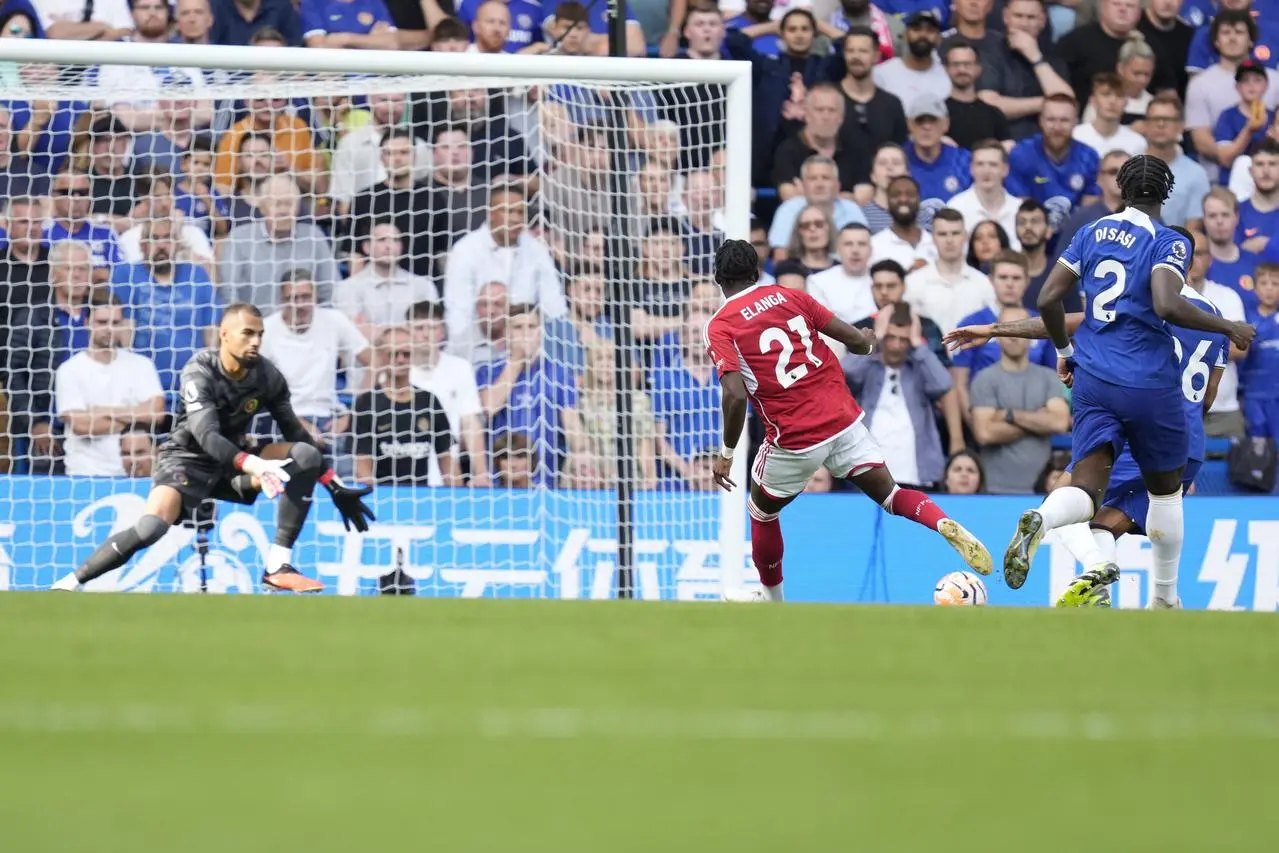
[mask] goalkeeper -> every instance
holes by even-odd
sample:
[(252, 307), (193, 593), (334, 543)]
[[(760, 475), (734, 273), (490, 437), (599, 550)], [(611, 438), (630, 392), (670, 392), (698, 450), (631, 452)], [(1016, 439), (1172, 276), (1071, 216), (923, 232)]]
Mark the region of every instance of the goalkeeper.
[[(262, 314), (253, 304), (237, 303), (228, 308), (221, 319), (218, 349), (201, 351), (186, 364), (181, 375), (181, 406), (169, 440), (159, 448), (151, 489), (142, 516), (135, 524), (112, 535), (79, 568), (56, 583), (53, 589), (76, 590), (84, 583), (125, 565), (135, 553), (159, 541), (173, 524), (208, 497), (251, 505), (260, 491), (270, 498), (281, 497), (274, 543), (269, 549), (263, 583), (276, 589), (309, 593), (324, 589), (321, 583), (303, 575), (291, 563), (292, 547), (300, 533), (312, 504), (312, 493), (317, 481), (327, 488), (346, 525), (364, 533), (375, 516), (362, 501), (372, 487), (348, 488), (323, 468), (323, 457), (293, 411), (287, 381), (273, 364), (259, 355), (264, 336)], [(286, 442), (268, 444), (255, 455), (243, 450), (249, 425), (260, 408), (271, 413)]]

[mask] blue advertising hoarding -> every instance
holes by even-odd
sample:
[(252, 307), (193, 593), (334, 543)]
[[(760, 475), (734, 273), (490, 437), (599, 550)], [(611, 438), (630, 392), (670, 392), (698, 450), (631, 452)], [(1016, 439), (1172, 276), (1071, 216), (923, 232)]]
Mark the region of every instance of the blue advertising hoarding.
[[(379, 488), (372, 499), (379, 520), (366, 535), (348, 534), (322, 493), (294, 554), (300, 567), (324, 581), (331, 593), (375, 594), (379, 579), (398, 567), (415, 580), (419, 595), (482, 597), (608, 598), (613, 596), (616, 528), (611, 494), (574, 492)], [(849, 494), (803, 495), (783, 513), (787, 599), (800, 602), (928, 604), (939, 576), (965, 567), (943, 539), (915, 524), (888, 515), (865, 498)], [(0, 477), (0, 589), (43, 589), (86, 557), (110, 532), (135, 522), (150, 484), (142, 480)], [(1188, 609), (1279, 610), (1279, 502), (1273, 498), (1194, 497), (1186, 500), (1186, 533), (1180, 592)], [(718, 532), (719, 500), (716, 494), (650, 493), (636, 498), (636, 596), (647, 599), (712, 600), (719, 596)], [(212, 592), (254, 592), (274, 529), (275, 504), (262, 499), (252, 508), (222, 505), (208, 560)], [(190, 530), (177, 528), (123, 570), (94, 583), (94, 589), (132, 591), (194, 590), (200, 576)], [(1020, 512), (1038, 501), (1032, 497), (940, 497), (942, 507), (988, 544), (997, 562)], [(997, 573), (987, 581), (992, 605), (1047, 606), (1078, 569), (1068, 552), (1050, 536), (1041, 550), (1027, 585), (1017, 592), (1005, 588)], [(1124, 574), (1115, 592), (1118, 607), (1140, 607), (1148, 593), (1150, 551), (1145, 539), (1125, 536), (1118, 549)], [(753, 571), (743, 565), (743, 577), (753, 580)]]

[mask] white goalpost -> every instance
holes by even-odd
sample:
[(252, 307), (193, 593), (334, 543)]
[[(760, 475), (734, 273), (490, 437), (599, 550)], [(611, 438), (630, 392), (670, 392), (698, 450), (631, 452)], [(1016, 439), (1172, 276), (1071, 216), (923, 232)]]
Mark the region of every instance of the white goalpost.
[[(0, 39), (0, 104), (12, 131), (0, 132), (5, 424), (0, 425), (0, 589), (44, 589), (141, 512), (155, 455), (180, 404), (179, 370), (192, 354), (215, 341), (216, 318), (229, 303), (249, 300), (265, 314), (264, 351), (289, 378), (294, 405), (342, 478), (371, 483), (377, 521), (366, 535), (346, 531), (322, 489), (295, 551), (299, 568), (339, 594), (583, 598), (716, 599), (749, 583), (745, 520), (746, 442), (735, 457), (732, 494), (713, 490), (708, 464), (720, 441), (718, 383), (702, 349), (700, 328), (722, 301), (709, 268), (718, 241), (750, 233), (751, 67), (739, 62), (261, 48)], [(256, 504), (199, 508), (126, 568), (89, 585), (100, 590), (253, 592), (275, 530), (275, 505), (261, 497)], [(280, 438), (264, 412), (243, 441), (259, 445)]]

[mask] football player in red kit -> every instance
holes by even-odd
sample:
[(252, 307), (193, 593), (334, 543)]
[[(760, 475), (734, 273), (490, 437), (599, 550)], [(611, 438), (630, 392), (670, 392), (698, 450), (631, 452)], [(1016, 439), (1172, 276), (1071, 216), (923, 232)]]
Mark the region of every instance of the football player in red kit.
[(863, 422), (863, 412), (847, 387), (838, 359), (818, 333), (839, 341), (853, 354), (866, 355), (874, 350), (872, 339), (834, 316), (832, 312), (803, 291), (758, 283), (758, 257), (750, 242), (729, 239), (716, 251), (714, 275), (727, 300), (706, 326), (706, 345), (720, 377), (725, 438), (714, 464), (715, 482), (728, 491), (736, 486), (729, 478), (731, 463), (745, 420), (749, 397), (765, 426), (766, 437), (755, 458), (748, 510), (751, 518), (752, 556), (763, 586), (762, 599), (782, 601), (783, 539), (777, 515), (799, 494), (817, 469), (825, 465), (834, 478), (847, 478), (886, 510), (930, 528), (945, 538), (976, 573), (990, 574), (992, 559), (984, 545), (920, 491), (899, 488), (886, 467), (881, 452)]

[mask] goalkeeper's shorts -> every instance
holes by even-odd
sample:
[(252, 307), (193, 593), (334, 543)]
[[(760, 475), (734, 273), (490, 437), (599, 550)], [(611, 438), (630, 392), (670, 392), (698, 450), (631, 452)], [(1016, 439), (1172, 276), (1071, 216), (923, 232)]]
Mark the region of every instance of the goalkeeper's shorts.
[(157, 456), (152, 478), (154, 486), (167, 486), (175, 489), (183, 495), (184, 512), (194, 510), (207, 498), (248, 505), (254, 503), (258, 494), (257, 490), (238, 490), (233, 482), (234, 475), (214, 460), (184, 451), (166, 451), (162, 447)]

